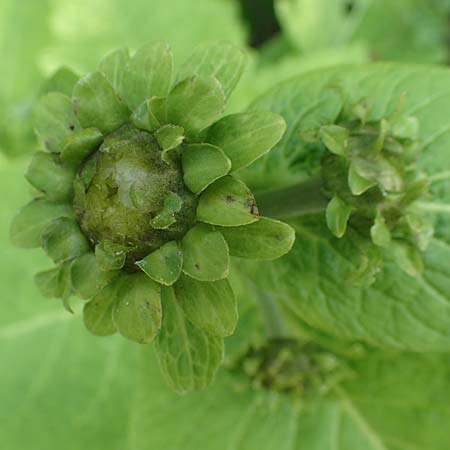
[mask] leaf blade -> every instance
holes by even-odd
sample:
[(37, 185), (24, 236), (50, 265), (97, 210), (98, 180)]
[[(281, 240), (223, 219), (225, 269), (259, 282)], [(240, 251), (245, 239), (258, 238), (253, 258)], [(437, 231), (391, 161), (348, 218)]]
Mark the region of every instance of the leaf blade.
[(183, 272), (193, 278), (202, 281), (215, 281), (223, 279), (227, 277), (229, 272), (229, 255), (228, 246), (222, 234), (206, 224), (198, 224), (187, 232), (182, 241), (182, 247), (184, 256), (183, 267)]
[(201, 221), (215, 225), (232, 226), (244, 225), (258, 221), (259, 214), (253, 194), (249, 190), (244, 183), (231, 176), (226, 176), (216, 181), (203, 192), (200, 197), (197, 210), (197, 218)]
[(160, 367), (167, 382), (177, 393), (184, 393), (205, 387), (210, 384), (218, 367), (223, 359), (223, 339), (207, 334), (190, 323), (177, 303), (173, 289), (165, 286), (162, 290), (163, 320), (162, 329), (155, 343), (156, 353)]
[(286, 124), (283, 118), (276, 114), (268, 112), (251, 112), (249, 113), (242, 113), (225, 116), (217, 122), (208, 130), (207, 141), (221, 148), (225, 154), (232, 162), (232, 170), (235, 171), (248, 166), (268, 152), (281, 140), (286, 128)]
[(237, 302), (228, 280), (221, 280), (213, 282), (202, 282), (183, 275), (174, 287), (175, 294), (178, 300), (180, 305), (187, 317), (194, 325), (208, 333), (222, 337), (226, 337), (232, 335), (236, 327), (238, 319)]
[(215, 77), (221, 84), (227, 98), (232, 92), (239, 81), (245, 68), (247, 58), (244, 52), (239, 48), (227, 42), (213, 42), (201, 44), (195, 48), (193, 52), (180, 69), (178, 73), (178, 80), (180, 81), (194, 75), (209, 76)]
[(167, 122), (174, 125), (179, 125), (184, 128), (187, 137), (191, 139), (196, 137), (201, 131), (213, 123), (221, 116), (225, 106), (225, 96), (222, 88), (219, 82), (213, 77), (205, 77), (195, 76), (182, 81), (175, 86), (170, 93), (167, 100)]
[(230, 251), (230, 255), (249, 259), (268, 260), (277, 259), (290, 251), (295, 241), (295, 230), (285, 223), (264, 217), (260, 217), (260, 219), (255, 223), (238, 227), (221, 227), (220, 230), (228, 244)]
[(74, 88), (73, 95), (73, 106), (76, 116), (84, 128), (94, 127), (106, 134), (111, 132), (118, 128), (129, 120), (130, 112), (126, 106), (121, 102), (113, 88), (103, 73), (98, 71), (89, 73), (80, 79)]
[(162, 317), (162, 312), (160, 296), (160, 285), (147, 277), (143, 274), (127, 274), (120, 277), (119, 295), (112, 311), (112, 319), (119, 333), (126, 338), (135, 342), (142, 344), (147, 344), (153, 341), (158, 334), (161, 327)]

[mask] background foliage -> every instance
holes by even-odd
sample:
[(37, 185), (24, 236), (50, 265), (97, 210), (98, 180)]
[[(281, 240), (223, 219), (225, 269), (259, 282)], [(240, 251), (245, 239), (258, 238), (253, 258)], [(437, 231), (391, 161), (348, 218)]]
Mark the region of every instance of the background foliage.
[[(248, 344), (262, 340), (266, 333), (259, 307), (260, 295), (281, 297), (282, 313), (291, 318), (290, 330), (298, 337), (316, 342), (344, 365), (343, 380), (331, 385), (325, 394), (298, 400), (251, 386), (245, 377), (223, 368), (212, 388), (180, 398), (170, 391), (161, 380), (151, 348), (136, 346), (118, 338), (94, 339), (84, 330), (77, 305), (74, 317), (61, 310), (60, 304), (41, 297), (33, 283), (34, 272), (47, 268), (48, 260), (38, 251), (20, 252), (9, 244), (9, 224), (16, 209), (27, 200), (29, 191), (22, 177), (27, 155), (37, 147), (29, 122), (33, 105), (46, 77), (62, 64), (80, 73), (92, 68), (106, 51), (125, 44), (133, 48), (154, 38), (170, 41), (178, 62), (203, 40), (224, 39), (246, 47), (248, 42), (259, 45), (257, 49), (247, 48), (252, 62), (229, 106), (229, 111), (244, 108), (273, 85), (313, 69), (320, 70), (274, 88), (251, 106), (284, 114), (291, 128), (269, 161), (262, 161), (258, 170), (246, 175), (255, 188), (294, 182), (307, 176), (307, 162), (296, 139), (298, 119), (323, 117), (326, 110), (312, 107), (317, 98), (326, 99), (325, 83), (349, 69), (323, 69), (343, 63), (362, 63), (382, 60), (447, 64), (449, 52), (449, 2), (436, 0), (364, 0), (358, 1), (278, 0), (268, 16), (253, 3), (228, 0), (134, 0), (103, 0), (70, 2), (65, 0), (0, 1), (0, 46), (2, 57), (0, 92), (0, 180), (3, 190), (0, 212), (1, 285), (0, 354), (3, 365), (0, 387), (0, 449), (133, 449), (284, 450), (443, 450), (448, 446), (449, 407), (449, 309), (450, 275), (448, 271), (450, 225), (444, 216), (436, 216), (437, 234), (427, 258), (427, 272), (415, 285), (388, 268), (375, 288), (365, 291), (362, 304), (361, 291), (342, 290), (341, 281), (353, 257), (347, 245), (321, 232), (320, 224), (306, 220), (295, 223), (300, 237), (292, 254), (276, 263), (246, 266), (246, 272), (265, 285), (263, 291), (235, 274), (235, 284), (240, 293), (240, 324), (226, 351), (230, 363)], [(449, 170), (448, 68), (376, 65), (352, 71), (352, 78), (375, 103), (375, 114), (392, 107), (401, 91), (409, 91), (407, 110), (420, 116), (427, 148), (423, 162), (431, 170)], [(434, 188), (445, 201), (450, 198), (448, 181)], [(319, 255), (315, 266), (307, 255), (315, 252)], [(279, 32), (261, 44), (263, 39), (279, 28)], [(355, 305), (368, 307), (367, 311), (355, 310)], [(263, 33), (270, 17), (270, 33)]]

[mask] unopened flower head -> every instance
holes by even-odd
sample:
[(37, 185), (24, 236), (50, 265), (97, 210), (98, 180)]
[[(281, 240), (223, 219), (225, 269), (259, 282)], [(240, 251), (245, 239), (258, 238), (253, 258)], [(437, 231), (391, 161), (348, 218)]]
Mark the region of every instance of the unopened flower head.
[(343, 237), (349, 222), (362, 238), (372, 241), (371, 254), (361, 269), (361, 274), (377, 271), (382, 259), (376, 248), (382, 249), (388, 247), (391, 255), (405, 272), (414, 275), (422, 271), (422, 262), (420, 252), (425, 250), (433, 234), (433, 226), (421, 209), (416, 206), (419, 201), (427, 198), (429, 182), (427, 175), (418, 168), (417, 161), (420, 155), (419, 124), (417, 119), (404, 113), (403, 108), (404, 98), (401, 98), (397, 108), (389, 117), (372, 118), (370, 107), (363, 102), (343, 111), (336, 124), (324, 126), (319, 130), (317, 138), (326, 149), (321, 162), (321, 172), (324, 191), (330, 200), (326, 212), (327, 226), (338, 237)]
[[(180, 313), (196, 329), (221, 339), (233, 332), (237, 319), (236, 301), (228, 280), (230, 256), (271, 259), (278, 257), (290, 250), (295, 234), (288, 225), (260, 216), (254, 196), (236, 174), (272, 148), (280, 139), (285, 129), (283, 117), (267, 112), (250, 112), (223, 116), (227, 99), (242, 73), (245, 57), (239, 49), (225, 43), (201, 45), (173, 79), (172, 52), (166, 43), (156, 42), (141, 47), (131, 56), (126, 48), (114, 51), (102, 60), (97, 70), (77, 79), (67, 71), (59, 73), (66, 83), (55, 83), (55, 89), (42, 97), (36, 109), (35, 130), (44, 150), (33, 155), (25, 176), (37, 192), (36, 197), (19, 212), (12, 226), (12, 240), (23, 247), (42, 246), (57, 266), (36, 276), (37, 285), (47, 297), (61, 297), (69, 310), (69, 298), (74, 294), (89, 301), (84, 305), (84, 320), (89, 330), (96, 335), (108, 335), (117, 332), (139, 343), (152, 342), (162, 329), (169, 333), (173, 324), (169, 315)], [(272, 252), (259, 255), (256, 243), (268, 239), (278, 241)]]

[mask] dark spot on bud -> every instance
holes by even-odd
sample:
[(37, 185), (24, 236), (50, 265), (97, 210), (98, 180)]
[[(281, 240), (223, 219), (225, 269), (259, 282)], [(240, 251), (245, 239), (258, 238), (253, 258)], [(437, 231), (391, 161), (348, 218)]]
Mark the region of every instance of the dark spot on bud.
[(198, 270), (200, 270), (200, 265), (199, 264), (195, 264), (194, 267)]
[(231, 195), (227, 195), (226, 198), (227, 203), (231, 203), (235, 201), (235, 200), (234, 196)]

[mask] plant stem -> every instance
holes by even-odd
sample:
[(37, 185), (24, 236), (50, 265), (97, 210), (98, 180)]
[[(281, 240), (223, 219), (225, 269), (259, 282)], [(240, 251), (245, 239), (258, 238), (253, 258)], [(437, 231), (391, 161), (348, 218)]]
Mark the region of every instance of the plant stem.
[(308, 180), (289, 187), (276, 190), (261, 192), (255, 194), (256, 200), (260, 213), (265, 216), (277, 219), (286, 219), (300, 216), (308, 214), (321, 212), (325, 210), (329, 200), (322, 194), (322, 183), (320, 175)]
[[(255, 195), (259, 211), (262, 215), (276, 219), (286, 219), (325, 211), (328, 200), (322, 193), (322, 184), (321, 177), (317, 176), (305, 181), (289, 187), (285, 188), (257, 193)], [(276, 296), (269, 292), (260, 290), (255, 284), (253, 287), (258, 296), (260, 306), (266, 325), (268, 336), (272, 338), (289, 337), (291, 334), (288, 326), (283, 317), (283, 313), (278, 302)]]

